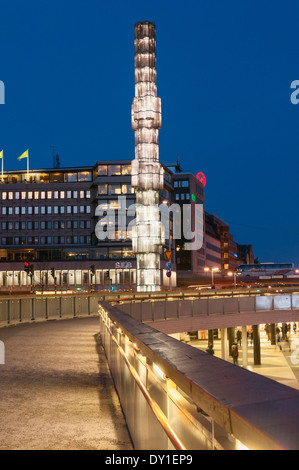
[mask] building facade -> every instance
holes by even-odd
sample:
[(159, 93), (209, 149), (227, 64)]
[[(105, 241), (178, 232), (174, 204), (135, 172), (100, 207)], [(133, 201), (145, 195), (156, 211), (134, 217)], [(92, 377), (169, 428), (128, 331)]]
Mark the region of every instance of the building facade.
[[(51, 290), (55, 287), (60, 291), (93, 290), (117, 288), (134, 289), (136, 282), (136, 257), (132, 250), (132, 244), (130, 228), (123, 233), (119, 230), (118, 211), (119, 199), (125, 200), (125, 227), (127, 228), (133, 217), (128, 215), (128, 208), (135, 203), (135, 193), (131, 186), (131, 161), (102, 161), (93, 166), (67, 168), (32, 170), (28, 182), (26, 172), (5, 172), (4, 182), (0, 186), (0, 242), (0, 290), (29, 291), (32, 283), (35, 291)], [(108, 236), (100, 240), (96, 237), (96, 228), (108, 209), (114, 209), (116, 220), (114, 237)], [(160, 193), (161, 200), (171, 201), (173, 192), (171, 172), (165, 168), (164, 188)], [(34, 268), (33, 280), (24, 270), (24, 264), (27, 260)], [(162, 255), (162, 262), (163, 281), (166, 261)], [(99, 206), (104, 209), (102, 216), (95, 215), (99, 212)]]

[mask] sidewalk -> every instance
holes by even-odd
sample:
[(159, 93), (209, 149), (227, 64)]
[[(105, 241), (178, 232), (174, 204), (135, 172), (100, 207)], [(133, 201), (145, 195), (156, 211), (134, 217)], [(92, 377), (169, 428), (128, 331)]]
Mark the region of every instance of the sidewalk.
[[(299, 365), (292, 364), (291, 359), (291, 355), (294, 350), (294, 348), (290, 353), (288, 345), (281, 352), (278, 346), (273, 346), (267, 339), (266, 333), (261, 329), (260, 333), (261, 355), (261, 365), (254, 365), (253, 354), (253, 346), (250, 345), (250, 340), (248, 343), (248, 364), (247, 369), (251, 371), (268, 377), (276, 381), (293, 388), (299, 390)], [(208, 345), (208, 340), (192, 340), (191, 345), (205, 351)], [(214, 343), (215, 357), (221, 358), (221, 340), (214, 339)], [(298, 360), (299, 358), (299, 333), (296, 334), (290, 333), (290, 344), (294, 341), (298, 341)], [(242, 366), (242, 347), (239, 346), (239, 356), (238, 360), (239, 366)], [(233, 362), (233, 358), (229, 356), (229, 361)]]
[(107, 364), (99, 334), (99, 318), (91, 318), (64, 320), (44, 323), (26, 324), (0, 329), (0, 339), (5, 345), (5, 365), (0, 365), (0, 450), (131, 450), (132, 446), (122, 411)]

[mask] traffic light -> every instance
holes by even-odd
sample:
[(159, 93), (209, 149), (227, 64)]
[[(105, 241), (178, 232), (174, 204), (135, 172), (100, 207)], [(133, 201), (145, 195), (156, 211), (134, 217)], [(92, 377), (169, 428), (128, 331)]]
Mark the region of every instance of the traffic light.
[(93, 266), (91, 266), (90, 270), (92, 275), (95, 275), (96, 273), (96, 268), (94, 264)]
[(31, 273), (30, 272), (30, 265), (28, 261), (25, 261), (24, 264), (24, 269), (27, 274)]
[(34, 271), (35, 271), (34, 265), (30, 265), (29, 270), (30, 275), (34, 276), (32, 275), (34, 275)]
[(55, 280), (55, 268), (51, 268), (51, 275)]

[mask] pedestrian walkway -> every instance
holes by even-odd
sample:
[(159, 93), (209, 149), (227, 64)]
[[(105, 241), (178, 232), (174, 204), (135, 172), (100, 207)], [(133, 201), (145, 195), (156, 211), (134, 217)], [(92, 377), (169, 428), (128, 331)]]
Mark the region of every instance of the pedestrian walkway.
[(132, 446), (121, 408), (107, 364), (99, 335), (99, 318), (85, 318), (42, 323), (21, 325), (0, 329), (0, 339), (5, 345), (6, 365), (0, 365), (0, 450), (131, 450)]
[[(298, 355), (299, 360), (299, 334), (290, 333), (290, 344), (282, 343), (282, 352), (277, 345), (271, 345), (271, 342), (267, 338), (266, 333), (261, 329), (260, 333), (261, 353), (261, 365), (254, 365), (253, 352), (253, 348), (249, 339), (248, 344), (248, 364), (247, 369), (251, 371), (262, 375), (288, 386), (299, 390), (299, 365), (293, 364), (292, 361), (292, 353), (294, 353), (294, 347), (289, 351), (289, 344), (295, 346), (295, 342), (297, 341)], [(200, 349), (206, 350), (208, 346), (208, 340), (192, 340), (191, 345)], [(215, 357), (221, 358), (221, 340), (215, 339), (214, 343)], [(239, 356), (238, 360), (239, 366), (242, 366), (242, 347), (239, 346)], [(233, 358), (229, 356), (229, 361), (233, 362)]]

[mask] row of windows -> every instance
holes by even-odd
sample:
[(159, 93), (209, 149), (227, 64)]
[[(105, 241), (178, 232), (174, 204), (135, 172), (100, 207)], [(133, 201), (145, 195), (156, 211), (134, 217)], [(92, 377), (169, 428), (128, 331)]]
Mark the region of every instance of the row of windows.
[(59, 215), (68, 214), (91, 214), (91, 207), (85, 205), (83, 206), (40, 206), (31, 207), (33, 206), (23, 207), (1, 207), (1, 215), (39, 215), (39, 214), (43, 215), (47, 214), (49, 215), (53, 214), (56, 215), (61, 214)]
[(92, 171), (82, 171), (80, 172), (71, 172), (63, 173), (59, 172), (55, 173), (37, 173), (31, 172), (28, 179), (27, 174), (24, 173), (20, 174), (14, 174), (4, 175), (4, 184), (30, 183), (57, 183), (80, 182), (92, 182)]
[(72, 229), (91, 229), (91, 221), (87, 220), (73, 221), (67, 221), (61, 220), (63, 221), (30, 221), (26, 222), (21, 221), (13, 222), (2, 222), (1, 227), (2, 231), (13, 230), (17, 231), (18, 230), (50, 230), (55, 229), (53, 230)]
[(182, 201), (186, 200), (189, 201), (190, 199), (190, 194), (188, 193), (176, 193), (175, 196), (175, 200), (177, 201), (182, 200)]
[(121, 164), (117, 164), (113, 165), (99, 165), (98, 168), (98, 175), (101, 176), (122, 176), (131, 175), (131, 166), (132, 165), (128, 164), (119, 165)]
[(91, 191), (20, 191), (11, 191), (7, 192), (1, 192), (1, 200), (33, 200), (31, 199), (37, 200), (42, 199), (40, 200), (49, 199), (66, 199), (64, 198), (70, 199), (74, 198), (75, 199), (87, 199), (91, 198)]
[(174, 188), (189, 188), (189, 181), (187, 180), (178, 180), (174, 181)]
[(218, 253), (221, 253), (221, 251), (220, 247), (214, 245), (208, 242), (206, 242), (206, 248), (207, 248), (214, 251)]
[(99, 196), (104, 195), (113, 195), (130, 194), (134, 194), (135, 190), (128, 184), (102, 184), (98, 186), (98, 194)]
[(86, 244), (91, 245), (91, 236), (60, 236), (62, 237), (54, 236), (42, 236), (40, 237), (1, 237), (1, 243), (3, 246), (14, 245), (19, 246), (24, 245), (28, 246), (33, 245), (56, 245), (63, 244), (61, 245), (70, 244)]

